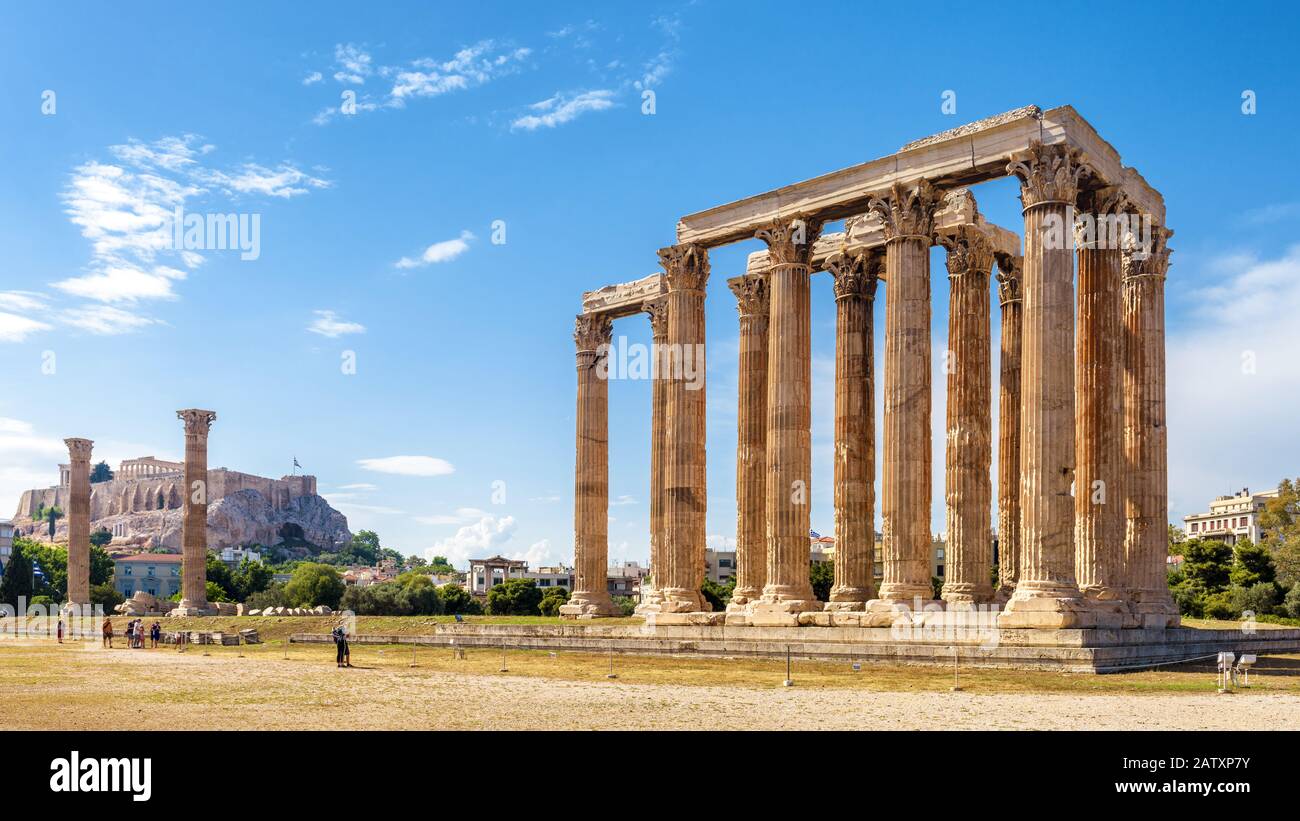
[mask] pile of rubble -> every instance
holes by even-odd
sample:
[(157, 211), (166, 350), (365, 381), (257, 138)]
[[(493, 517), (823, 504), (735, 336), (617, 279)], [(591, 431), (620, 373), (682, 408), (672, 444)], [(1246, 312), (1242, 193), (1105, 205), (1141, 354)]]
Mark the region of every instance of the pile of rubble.
[(135, 617), (153, 615), (165, 615), (178, 606), (178, 602), (162, 599), (143, 591), (137, 591), (130, 599), (114, 607), (115, 612), (122, 615)]
[(244, 629), (232, 634), (216, 631), (168, 631), (162, 633), (161, 640), (163, 644), (186, 644), (232, 646), (237, 646), (241, 644), (261, 644), (260, 638), (256, 629)]
[(325, 616), (332, 615), (334, 611), (329, 606), (321, 605), (314, 608), (303, 608), (273, 607), (262, 609), (251, 609), (240, 615), (257, 616)]

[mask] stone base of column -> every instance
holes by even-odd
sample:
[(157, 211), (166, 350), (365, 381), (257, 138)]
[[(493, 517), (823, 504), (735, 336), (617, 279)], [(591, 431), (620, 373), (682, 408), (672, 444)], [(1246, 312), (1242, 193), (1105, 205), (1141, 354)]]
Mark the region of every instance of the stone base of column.
[(183, 602), (167, 614), (171, 617), (201, 617), (214, 616), (218, 614), (218, 609), (210, 605), (200, 605), (188, 604)]
[(662, 601), (659, 605), (659, 613), (711, 612), (712, 608), (699, 591), (695, 591), (679, 588), (667, 588), (661, 591)]
[(560, 618), (571, 619), (587, 619), (620, 615), (620, 611), (616, 608), (608, 594), (585, 596), (572, 599), (567, 603), (559, 608)]
[(660, 612), (663, 599), (662, 595), (659, 590), (652, 588), (642, 587), (641, 601), (634, 610), (634, 615), (642, 616), (652, 613), (656, 613)]
[(1052, 585), (1039, 586), (1031, 582), (1022, 582), (1011, 597), (1002, 613), (996, 620), (999, 628), (1056, 629), (1091, 628), (1100, 626), (1122, 627), (1121, 618), (1108, 619), (1080, 594), (1077, 588)]
[(927, 613), (939, 612), (945, 608), (945, 602), (932, 598), (933, 592), (929, 586), (918, 586), (913, 595), (904, 598), (901, 588), (897, 587), (888, 592), (883, 587), (881, 597), (867, 602), (864, 608), (865, 614), (861, 621), (863, 627), (884, 627), (899, 624), (920, 624)]
[(821, 612), (825, 604), (813, 598), (805, 599), (780, 599), (765, 596), (748, 604), (746, 612), (747, 623), (754, 626), (799, 626), (799, 613), (814, 611)]
[(967, 583), (949, 583), (942, 586), (941, 596), (944, 601), (951, 604), (971, 605), (989, 603), (993, 601), (995, 596), (991, 583), (982, 585)]
[(1136, 621), (1133, 626), (1143, 628), (1177, 627), (1181, 625), (1181, 616), (1177, 607), (1166, 590), (1137, 590), (1132, 592), (1129, 607)]
[(857, 612), (864, 611), (869, 600), (869, 595), (865, 595), (859, 599), (835, 600), (833, 593), (832, 600), (825, 603), (823, 609), (828, 612)]

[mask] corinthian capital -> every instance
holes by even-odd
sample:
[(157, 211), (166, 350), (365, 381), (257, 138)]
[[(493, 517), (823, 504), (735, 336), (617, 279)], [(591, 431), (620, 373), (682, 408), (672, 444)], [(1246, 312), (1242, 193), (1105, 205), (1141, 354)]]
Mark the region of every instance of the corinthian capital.
[(1011, 160), (1007, 167), (1007, 173), (1020, 178), (1022, 206), (1026, 209), (1043, 203), (1061, 203), (1073, 205), (1077, 200), (1080, 177), (1091, 172), (1081, 151), (1065, 144), (1046, 145), (1036, 141), (1024, 152)]
[(707, 283), (710, 270), (707, 249), (703, 246), (689, 243), (674, 245), (659, 249), (658, 257), (666, 273), (666, 279), (669, 291), (703, 291)]
[(208, 434), (211, 424), (216, 418), (215, 412), (209, 410), (195, 409), (177, 410), (177, 416), (184, 421), (184, 427), (186, 434), (194, 434), (204, 436)]
[(68, 447), (70, 458), (73, 462), (85, 461), (89, 461), (91, 457), (93, 445), (93, 441), (81, 438), (69, 438), (64, 440), (65, 445)]
[(994, 250), (992, 242), (986, 233), (973, 225), (960, 225), (954, 233), (939, 236), (939, 243), (948, 251), (946, 265), (950, 276), (958, 276), (969, 273), (981, 274), (986, 276), (991, 272), (994, 261)]
[(769, 314), (770, 290), (766, 274), (758, 273), (752, 273), (733, 278), (727, 281), (728, 286), (737, 299), (737, 309), (740, 316), (765, 316)]
[(578, 353), (594, 352), (602, 345), (607, 345), (611, 342), (613, 322), (606, 314), (580, 314), (576, 316), (574, 338)]
[(856, 252), (837, 252), (826, 259), (824, 266), (834, 279), (834, 293), (836, 301), (848, 298), (874, 299), (880, 273), (883, 263), (883, 252), (879, 249), (866, 249)]
[(820, 236), (823, 220), (799, 214), (792, 217), (776, 219), (755, 232), (755, 237), (763, 241), (768, 247), (770, 264), (774, 266), (783, 265), (808, 265), (810, 260), (814, 244)]
[(1166, 277), (1171, 251), (1166, 244), (1174, 232), (1164, 227), (1156, 226), (1143, 242), (1130, 234), (1122, 253), (1123, 269), (1123, 276), (1126, 281), (1144, 277), (1162, 279)]
[(642, 302), (642, 309), (648, 316), (651, 325), (653, 341), (661, 341), (666, 338), (668, 322), (668, 306), (666, 296)]
[(894, 183), (889, 194), (883, 197), (873, 197), (868, 204), (868, 212), (879, 216), (883, 223), (886, 241), (904, 238), (922, 238), (929, 242), (933, 241), (935, 211), (945, 203), (942, 194), (935, 189), (928, 180), (922, 179), (914, 189), (908, 190), (900, 183)]

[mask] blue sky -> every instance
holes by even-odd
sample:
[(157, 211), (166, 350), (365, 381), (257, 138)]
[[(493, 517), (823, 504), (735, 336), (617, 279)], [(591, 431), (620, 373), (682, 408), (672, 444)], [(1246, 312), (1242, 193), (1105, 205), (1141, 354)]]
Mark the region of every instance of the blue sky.
[[(9, 515), (22, 489), (53, 483), (66, 435), (96, 439), (96, 457), (181, 456), (180, 407), (216, 409), (209, 463), (278, 477), (298, 459), (355, 529), (371, 528), (404, 553), (511, 554), (537, 561), (571, 561), (574, 378), (572, 324), (582, 290), (651, 274), (681, 215), (890, 153), (907, 141), (1023, 105), (1073, 105), (1165, 196), (1175, 251), (1168, 284), (1171, 514), (1176, 521), (1218, 494), (1299, 473), (1293, 411), (1299, 398), (1300, 206), (1291, 159), (1300, 120), (1292, 48), (1297, 13), (1283, 8), (1093, 5), (1080, 10), (929, 4), (922, 15), (899, 4), (835, 3), (807, 7), (704, 0), (661, 4), (387, 3), (370, 6), (231, 4), (192, 15), (174, 4), (11, 6), (0, 24), (0, 152), (9, 162), (0, 194), (0, 451), (0, 515)], [(724, 279), (739, 273), (756, 240), (714, 251), (708, 305), (709, 539), (725, 546), (734, 535), (736, 309)], [(611, 558), (644, 559), (648, 552), (649, 383), (611, 384)], [(187, 211), (259, 215), (258, 259), (218, 250), (187, 256), (150, 247), (144, 225), (180, 202)], [(814, 528), (829, 533), (834, 309), (827, 277), (814, 277)], [(1020, 231), (1016, 186), (1004, 179), (975, 190), (986, 216)], [(945, 347), (947, 288), (939, 249), (933, 253), (935, 356)], [(617, 323), (615, 335), (648, 342), (648, 322), (636, 317)], [(936, 447), (934, 531), (942, 532), (942, 447)], [(935, 390), (936, 443), (942, 443), (943, 391)], [(655, 114), (642, 114), (643, 89), (655, 91)], [(1242, 114), (1243, 91), (1254, 91), (1257, 113)], [(940, 111), (946, 90), (956, 92), (956, 114)], [(345, 91), (355, 93), (356, 114), (340, 112)], [(505, 243), (492, 243), (496, 220), (505, 222)]]

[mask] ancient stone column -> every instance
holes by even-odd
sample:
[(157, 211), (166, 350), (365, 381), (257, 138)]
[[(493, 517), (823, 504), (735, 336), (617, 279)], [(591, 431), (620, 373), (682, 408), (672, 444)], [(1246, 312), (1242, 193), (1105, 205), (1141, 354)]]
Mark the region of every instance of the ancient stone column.
[(1125, 612), (1124, 541), (1124, 464), (1123, 460), (1122, 343), (1123, 311), (1120, 234), (1116, 229), (1127, 202), (1121, 190), (1114, 186), (1081, 192), (1075, 237), (1078, 250), (1076, 384), (1075, 560), (1077, 582), (1086, 599), (1111, 612)]
[(826, 610), (862, 610), (874, 596), (875, 438), (874, 409), (874, 298), (884, 255), (879, 249), (852, 254), (838, 253), (826, 261), (826, 268), (833, 275), (836, 310), (834, 501), (835, 548), (834, 580)]
[(933, 602), (931, 556), (931, 319), (929, 249), (933, 242), (933, 217), (943, 198), (924, 180), (911, 191), (896, 183), (888, 196), (871, 200), (870, 210), (882, 220), (886, 242), (886, 316), (884, 377), (882, 506), (884, 575), (878, 595), (867, 607), (888, 623), (899, 607), (913, 608)]
[(173, 611), (173, 615), (210, 615), (213, 611), (206, 598), (207, 518), (208, 485), (207, 478), (207, 445), (210, 426), (217, 416), (213, 411), (199, 409), (177, 410), (178, 418), (183, 419), (185, 432), (184, 493), (182, 520), (182, 585), (180, 606)]
[(662, 600), (658, 578), (664, 565), (663, 548), (665, 543), (663, 510), (664, 466), (666, 455), (666, 437), (667, 383), (662, 377), (660, 362), (667, 339), (667, 298), (662, 297), (644, 302), (642, 308), (649, 317), (652, 333), (652, 384), (650, 510), (650, 575), (642, 584), (641, 601), (635, 611), (639, 614), (659, 611)]
[(1166, 242), (1173, 232), (1158, 226), (1150, 243), (1123, 251), (1124, 346), (1124, 409), (1127, 512), (1125, 546), (1130, 605), (1144, 627), (1177, 626), (1181, 619), (1168, 591), (1166, 566), (1168, 497), (1165, 363), (1164, 288), (1170, 253)]
[(577, 317), (575, 324), (577, 383), (574, 540), (575, 582), (571, 597), (559, 610), (565, 618), (588, 618), (614, 615), (616, 611), (608, 591), (608, 357), (612, 331), (612, 319), (600, 314), (582, 314)]
[(813, 245), (821, 230), (821, 221), (797, 215), (776, 220), (755, 234), (767, 244), (769, 253), (770, 318), (768, 350), (766, 480), (767, 562), (765, 586), (760, 600), (751, 606), (751, 623), (793, 623), (799, 612), (822, 609), (812, 590), (810, 579), (810, 506), (811, 446), (810, 259)]
[(1073, 211), (1080, 176), (1085, 172), (1077, 148), (1037, 143), (1008, 165), (1008, 173), (1020, 177), (1025, 249), (1023, 283), (1021, 453), (1021, 551), (1018, 584), (999, 620), (1000, 627), (1073, 628), (1093, 625), (1093, 611), (1084, 603), (1075, 580), (1073, 524), (1074, 438), (1074, 286)]
[(940, 240), (947, 250), (950, 291), (947, 356), (945, 360), (947, 398), (946, 409), (946, 574), (941, 597), (951, 605), (981, 604), (992, 600), (992, 549), (990, 519), (991, 493), (991, 408), (990, 277), (994, 260), (992, 244), (986, 234), (976, 227), (967, 225)]
[(728, 612), (740, 612), (761, 595), (766, 583), (766, 472), (769, 311), (769, 292), (766, 274), (756, 273), (729, 279), (728, 285), (736, 296), (739, 315), (738, 422), (736, 492), (737, 499), (736, 584), (728, 608)]
[(71, 607), (78, 607), (90, 604), (89, 588), (90, 554), (90, 464), (93, 442), (86, 439), (70, 438), (64, 440), (70, 455), (70, 477), (68, 511), (67, 590), (66, 604)]
[(1005, 600), (1014, 592), (1018, 575), (1021, 520), (1020, 493), (1021, 326), (1022, 322), (1020, 281), (1022, 258), (1005, 256), (998, 259), (999, 300), (1001, 311), (1000, 369), (999, 392), (998, 499), (999, 598)]
[(704, 370), (705, 319), (704, 302), (709, 270), (707, 248), (686, 244), (661, 248), (658, 255), (666, 273), (668, 316), (667, 341), (668, 355), (660, 366), (669, 369), (666, 381), (666, 446), (664, 466), (664, 573), (656, 573), (663, 601), (660, 607), (664, 613), (696, 612), (710, 609), (700, 592), (705, 570), (707, 490), (706, 481), (705, 375)]

